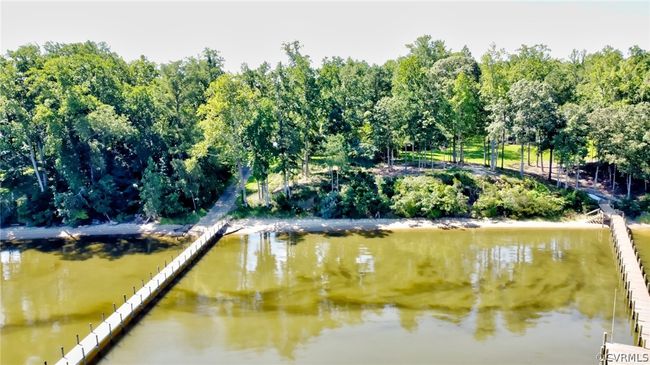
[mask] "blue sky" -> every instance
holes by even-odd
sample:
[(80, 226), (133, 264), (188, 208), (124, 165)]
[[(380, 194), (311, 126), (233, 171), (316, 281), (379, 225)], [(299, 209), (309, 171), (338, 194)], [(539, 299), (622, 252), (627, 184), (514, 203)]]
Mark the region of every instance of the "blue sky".
[(243, 61), (255, 66), (265, 60), (275, 63), (284, 59), (281, 49), (281, 42), (299, 40), (316, 64), (325, 56), (350, 56), (377, 64), (406, 53), (405, 45), (424, 33), (443, 40), (454, 50), (466, 45), (478, 59), (493, 41), (499, 47), (512, 52), (522, 44), (547, 44), (555, 57), (567, 57), (574, 48), (596, 51), (607, 45), (624, 50), (635, 44), (650, 50), (650, 2), (559, 2), (555, 1), (497, 2), (340, 2), (336, 1), (278, 2), (222, 2), (204, 1), (198, 2), (152, 1), (136, 2), (114, 1), (35, 2), (2, 0), (0, 7), (1, 29), (0, 46), (2, 53), (26, 43), (71, 42), (90, 40), (107, 42), (113, 50), (129, 60), (145, 55), (156, 62), (164, 62), (198, 54), (204, 47), (217, 48), (225, 58), (227, 69), (236, 70)]

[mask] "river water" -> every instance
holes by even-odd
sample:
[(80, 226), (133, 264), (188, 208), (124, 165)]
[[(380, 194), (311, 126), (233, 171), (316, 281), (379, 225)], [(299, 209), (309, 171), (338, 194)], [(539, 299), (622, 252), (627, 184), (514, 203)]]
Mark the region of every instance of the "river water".
[(105, 358), (102, 364), (200, 364), (204, 363), (249, 364), (377, 364), (381, 363), (420, 364), (594, 364), (604, 331), (611, 331), (615, 288), (619, 288), (614, 330), (615, 342), (632, 343), (608, 232), (604, 230), (473, 229), (469, 230), (425, 230), (331, 234), (257, 234), (224, 237)]
[(132, 294), (132, 286), (140, 286), (141, 280), (149, 278), (149, 272), (153, 272), (181, 248), (180, 242), (174, 238), (105, 237), (101, 238), (87, 238), (72, 242), (59, 240), (37, 240), (2, 244), (0, 252), (1, 271), (0, 292), (0, 365), (25, 364), (52, 364), (61, 357), (60, 347), (64, 346), (66, 352), (74, 346), (76, 333), (83, 339), (89, 332), (89, 323), (96, 325), (101, 321), (102, 312), (112, 313), (112, 303), (121, 304), (123, 294)]

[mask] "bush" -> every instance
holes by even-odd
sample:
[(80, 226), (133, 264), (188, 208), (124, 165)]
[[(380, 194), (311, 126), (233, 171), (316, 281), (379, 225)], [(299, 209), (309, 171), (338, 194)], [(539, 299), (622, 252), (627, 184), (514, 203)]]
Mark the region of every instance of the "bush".
[(531, 179), (518, 180), (507, 178), (501, 178), (495, 179), (485, 178), (482, 191), (473, 207), (474, 215), (481, 217), (495, 217), (500, 216), (518, 219), (521, 218), (544, 217), (548, 218), (560, 216), (566, 204), (565, 199), (556, 195), (547, 187)]
[(374, 176), (364, 171), (359, 171), (349, 176), (349, 183), (343, 186), (341, 193), (341, 212), (344, 217), (355, 218), (374, 217), (382, 214), (388, 211), (388, 205), (386, 199), (380, 193), (376, 182)]
[(598, 204), (594, 200), (589, 197), (588, 193), (581, 190), (569, 189), (561, 190), (561, 194), (566, 201), (565, 208), (573, 210), (579, 213), (585, 213), (593, 210), (597, 208)]
[(478, 198), (478, 194), (480, 190), (476, 180), (472, 174), (465, 171), (460, 170), (452, 168), (448, 170), (434, 173), (432, 176), (439, 179), (446, 185), (452, 185), (458, 182), (461, 184), (463, 193), (465, 195), (469, 198), (469, 203), (472, 204)]
[(341, 218), (342, 214), (340, 206), (341, 199), (340, 195), (337, 191), (333, 191), (326, 194), (320, 198), (320, 202), (318, 211), (318, 215), (323, 218)]
[(640, 215), (643, 210), (641, 209), (641, 205), (639, 201), (633, 198), (624, 198), (619, 201), (614, 203), (615, 208), (621, 210), (628, 216), (635, 217)]
[(384, 196), (387, 199), (392, 199), (392, 198), (395, 194), (395, 187), (397, 180), (397, 178), (393, 177), (388, 177), (384, 178), (379, 178), (379, 182), (378, 185), (380, 194)]
[(638, 197), (639, 207), (641, 211), (641, 215), (646, 214), (646, 215), (650, 215), (650, 193), (646, 194)]
[(396, 214), (408, 218), (415, 217), (438, 218), (444, 216), (448, 216), (461, 215), (466, 213), (468, 209), (468, 198), (462, 192), (462, 184), (457, 180), (453, 181), (453, 185), (446, 185), (438, 179), (430, 176), (418, 176), (414, 177), (405, 177), (398, 181), (395, 188), (396, 194), (392, 197), (393, 203), (392, 207)]
[(72, 226), (76, 226), (84, 223), (88, 223), (90, 220), (88, 212), (86, 208), (87, 205), (85, 199), (81, 194), (82, 193), (77, 194), (70, 192), (66, 192), (62, 193), (54, 193), (54, 202), (58, 215), (63, 218), (64, 223)]
[(30, 197), (24, 196), (19, 198), (16, 203), (17, 221), (29, 226), (50, 226), (54, 221), (55, 216), (54, 212), (54, 208), (51, 203), (52, 201), (52, 194), (48, 191), (43, 192), (37, 191), (33, 191)]
[(292, 203), (290, 199), (282, 192), (272, 196), (273, 203), (277, 210), (285, 212), (291, 211), (292, 209)]
[(633, 217), (644, 215), (650, 215), (650, 194), (646, 194), (635, 198), (624, 198), (619, 201), (614, 203), (614, 207), (625, 212), (626, 215)]

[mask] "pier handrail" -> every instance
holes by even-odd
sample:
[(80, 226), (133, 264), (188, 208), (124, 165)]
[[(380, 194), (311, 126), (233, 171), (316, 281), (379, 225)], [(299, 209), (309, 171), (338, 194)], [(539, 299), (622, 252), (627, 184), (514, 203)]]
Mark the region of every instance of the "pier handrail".
[[(627, 226), (624, 216), (621, 212), (613, 208), (607, 203), (601, 203), (600, 206), (603, 211), (609, 218), (609, 224), (619, 270), (619, 273), (623, 280), (623, 285), (625, 290), (627, 306), (631, 313), (633, 325), (633, 331), (637, 333), (636, 344), (639, 348), (649, 349), (650, 327), (650, 284), (641, 261), (639, 253), (634, 241), (630, 230)], [(608, 344), (605, 337), (604, 349)]]

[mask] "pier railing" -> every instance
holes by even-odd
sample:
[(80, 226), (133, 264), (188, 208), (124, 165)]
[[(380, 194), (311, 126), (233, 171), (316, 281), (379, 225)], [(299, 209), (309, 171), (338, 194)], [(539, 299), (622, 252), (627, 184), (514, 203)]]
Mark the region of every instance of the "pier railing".
[(140, 288), (132, 287), (132, 296), (123, 295), (123, 303), (119, 307), (114, 303), (112, 313), (106, 318), (103, 313), (101, 323), (95, 327), (89, 323), (90, 333), (81, 340), (76, 335), (76, 345), (65, 354), (64, 347), (60, 348), (62, 358), (55, 363), (59, 365), (71, 365), (92, 363), (98, 360), (98, 355), (109, 348), (127, 330), (129, 325), (135, 323), (139, 317), (152, 304), (159, 299), (161, 293), (169, 289), (176, 279), (192, 266), (195, 261), (225, 232), (230, 219), (222, 219), (211, 226), (195, 241), (168, 263), (164, 263), (162, 270), (158, 267), (156, 274), (150, 273), (148, 281), (141, 280)]
[(617, 343), (607, 342), (607, 333), (604, 337), (604, 341), (601, 351), (601, 364), (616, 363), (616, 361), (609, 361), (618, 357), (608, 355), (617, 354), (632, 354), (649, 356), (650, 334), (650, 282), (631, 232), (626, 223), (623, 212), (613, 209), (607, 202), (600, 205), (609, 223), (610, 231), (618, 265), (619, 273), (622, 277), (627, 307), (631, 315), (633, 330), (636, 334), (636, 347)]

